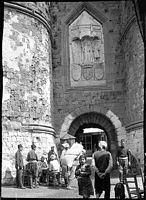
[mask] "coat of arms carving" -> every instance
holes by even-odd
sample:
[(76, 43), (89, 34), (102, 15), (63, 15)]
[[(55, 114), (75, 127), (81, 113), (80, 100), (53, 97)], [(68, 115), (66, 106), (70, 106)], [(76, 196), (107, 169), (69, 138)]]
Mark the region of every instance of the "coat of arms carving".
[(70, 81), (72, 86), (85, 85), (94, 85), (98, 84), (98, 81), (102, 80), (104, 77), (105, 70), (104, 59), (104, 47), (103, 32), (102, 25), (90, 15), (85, 11), (83, 11), (80, 15), (69, 27), (69, 37), (70, 69), (70, 77), (71, 81)]

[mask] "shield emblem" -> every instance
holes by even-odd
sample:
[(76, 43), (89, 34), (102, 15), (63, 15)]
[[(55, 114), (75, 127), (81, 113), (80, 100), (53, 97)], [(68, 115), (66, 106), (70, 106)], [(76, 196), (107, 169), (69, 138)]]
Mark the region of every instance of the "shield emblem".
[(101, 80), (103, 78), (104, 74), (104, 64), (103, 63), (99, 63), (95, 65), (94, 64), (95, 76), (96, 81), (97, 80)]
[(96, 80), (101, 80), (102, 79), (104, 74), (103, 69), (99, 68), (95, 68), (95, 76)]
[(74, 65), (76, 64), (72, 65), (72, 77), (74, 81), (79, 81), (79, 80), (81, 76), (81, 66), (79, 65)]
[(87, 67), (82, 69), (84, 70), (81, 72), (83, 72), (83, 76), (85, 80), (90, 80), (93, 76), (93, 68), (89, 67), (91, 68), (88, 67), (87, 69)]

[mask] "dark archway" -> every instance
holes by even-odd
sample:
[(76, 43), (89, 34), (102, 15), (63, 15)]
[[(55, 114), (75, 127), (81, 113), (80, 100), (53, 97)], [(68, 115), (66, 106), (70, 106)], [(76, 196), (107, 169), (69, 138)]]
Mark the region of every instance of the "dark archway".
[(107, 137), (108, 147), (109, 147), (108, 149), (111, 153), (113, 157), (114, 163), (114, 167), (116, 164), (116, 158), (118, 143), (117, 135), (116, 130), (112, 122), (104, 115), (100, 113), (94, 112), (88, 112), (90, 113), (85, 113), (79, 116), (73, 120), (69, 128), (69, 129), (68, 133), (75, 136), (76, 134), (80, 134), (84, 127), (85, 128), (90, 128), (90, 127), (94, 128), (98, 128), (103, 129)]

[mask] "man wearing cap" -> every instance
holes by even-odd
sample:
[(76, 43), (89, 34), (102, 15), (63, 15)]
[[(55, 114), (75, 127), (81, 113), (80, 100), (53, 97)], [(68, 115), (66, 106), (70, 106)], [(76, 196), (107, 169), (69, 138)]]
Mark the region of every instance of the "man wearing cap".
[(125, 143), (123, 139), (121, 141), (121, 145), (118, 150), (117, 155), (117, 166), (118, 164), (120, 182), (125, 183), (125, 177), (128, 172), (128, 167), (132, 166), (131, 165), (130, 158), (130, 150), (125, 147)]
[(24, 164), (23, 163), (23, 158), (21, 153), (23, 149), (23, 147), (20, 143), (18, 146), (18, 149), (16, 153), (15, 154), (15, 161), (16, 175), (16, 183), (18, 188), (25, 189), (25, 187), (23, 185), (22, 177)]
[(33, 177), (35, 181), (35, 187), (37, 187), (38, 170), (38, 164), (37, 166), (38, 157), (35, 151), (36, 149), (36, 147), (33, 143), (31, 146), (32, 149), (28, 152), (27, 159), (26, 159), (28, 162), (28, 166), (27, 166), (28, 168), (27, 169), (29, 177), (30, 183), (30, 188), (33, 188)]
[(106, 150), (107, 148), (107, 143), (104, 141), (100, 141), (98, 145), (100, 149), (99, 151), (95, 151), (93, 155), (92, 164), (95, 170), (95, 183), (94, 187), (95, 187), (96, 198), (99, 198), (101, 195), (104, 190), (105, 192), (104, 196), (105, 198), (106, 199), (110, 199), (110, 173), (112, 169), (113, 165), (113, 162), (112, 157), (110, 152)]

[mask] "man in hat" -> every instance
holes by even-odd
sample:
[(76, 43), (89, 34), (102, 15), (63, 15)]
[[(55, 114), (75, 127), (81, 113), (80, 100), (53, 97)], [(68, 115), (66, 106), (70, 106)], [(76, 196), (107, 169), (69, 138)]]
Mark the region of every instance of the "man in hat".
[(15, 154), (15, 161), (16, 175), (16, 183), (18, 188), (25, 189), (25, 186), (24, 188), (22, 178), (24, 163), (23, 165), (23, 160), (21, 152), (22, 152), (23, 148), (23, 147), (20, 143), (18, 146), (18, 149), (16, 153)]
[(33, 143), (31, 146), (31, 149), (28, 153), (27, 158), (28, 164), (27, 168), (28, 167), (27, 169), (29, 177), (30, 183), (30, 188), (33, 188), (33, 177), (35, 181), (35, 187), (39, 187), (37, 186), (38, 170), (38, 164), (37, 166), (38, 157), (35, 151), (36, 149), (36, 147)]

